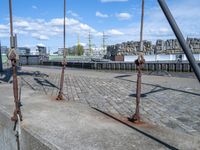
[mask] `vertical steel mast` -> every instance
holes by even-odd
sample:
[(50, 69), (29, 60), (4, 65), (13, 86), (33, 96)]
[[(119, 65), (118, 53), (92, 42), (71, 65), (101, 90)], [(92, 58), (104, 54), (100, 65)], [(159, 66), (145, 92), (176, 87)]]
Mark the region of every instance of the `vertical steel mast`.
[(166, 0), (158, 0), (158, 2), (161, 8), (169, 23), (172, 29), (180, 44), (180, 45), (184, 52), (192, 68), (193, 69), (196, 76), (200, 83), (200, 68), (196, 62), (191, 50), (189, 46), (186, 42), (183, 35), (176, 22), (169, 8), (168, 7), (166, 2), (164, 1)]
[(138, 72), (137, 76), (137, 80), (136, 95), (136, 106), (135, 113), (130, 119), (129, 117), (129, 121), (136, 122), (136, 121), (139, 122), (140, 120), (140, 106), (141, 90), (141, 82), (142, 78), (141, 80), (142, 74), (142, 67), (145, 62), (143, 54), (143, 34), (144, 18), (144, 0), (142, 0), (142, 9), (141, 20), (140, 37), (140, 51), (138, 57), (138, 58), (135, 62), (135, 63), (137, 67)]
[(64, 99), (63, 96), (63, 87), (64, 79), (66, 64), (67, 64), (66, 57), (66, 0), (64, 0), (64, 22), (63, 29), (64, 27), (63, 36), (63, 42), (64, 46), (63, 51), (63, 56), (62, 69), (60, 82), (60, 86), (59, 93), (56, 99), (58, 100), (62, 100)]

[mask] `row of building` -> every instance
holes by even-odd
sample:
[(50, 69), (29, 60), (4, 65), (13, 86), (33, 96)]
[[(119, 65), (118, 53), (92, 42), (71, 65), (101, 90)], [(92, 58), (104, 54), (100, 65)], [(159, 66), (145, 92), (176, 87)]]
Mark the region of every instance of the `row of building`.
[[(47, 55), (47, 48), (44, 46), (36, 45), (38, 46), (34, 47), (31, 51), (31, 48), (27, 47), (17, 47), (16, 52), (17, 50), (18, 55)], [(2, 46), (0, 47), (1, 49), (1, 53), (3, 54), (7, 54), (9, 49), (7, 46)]]
[[(82, 46), (83, 50), (83, 54), (81, 55), (86, 56), (90, 56), (94, 57), (93, 56), (97, 57), (101, 57), (105, 55), (106, 53), (106, 49), (102, 48), (104, 47), (96, 48), (98, 47), (93, 47), (90, 49), (87, 47)], [(77, 52), (78, 51), (77, 46), (72, 46), (74, 47), (67, 48), (67, 54), (70, 55), (78, 55)], [(61, 48), (58, 48), (58, 51), (57, 51), (52, 54), (62, 56), (63, 54), (63, 50), (65, 49)]]
[[(171, 39), (167, 40), (157, 40), (155, 44), (151, 44), (153, 43), (150, 41), (144, 41), (143, 44), (144, 42), (143, 52), (146, 54), (152, 55), (153, 54), (182, 54), (183, 52), (177, 39)], [(140, 42), (136, 41), (127, 41), (129, 42), (124, 42), (120, 44), (118, 44), (107, 46), (107, 52), (106, 56), (108, 57), (115, 56), (121, 56), (132, 55), (136, 55), (137, 52), (140, 51)], [(194, 54), (200, 54), (200, 39), (196, 38), (187, 38), (186, 40), (189, 45), (191, 49)]]

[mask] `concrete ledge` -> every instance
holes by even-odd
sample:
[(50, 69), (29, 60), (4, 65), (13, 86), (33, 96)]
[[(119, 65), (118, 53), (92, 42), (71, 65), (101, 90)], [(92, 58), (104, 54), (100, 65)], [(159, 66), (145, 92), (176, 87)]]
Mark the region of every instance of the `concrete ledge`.
[[(64, 150), (69, 149), (78, 150), (85, 149), (89, 150), (116, 149), (124, 149), (131, 150), (137, 147), (140, 149), (146, 149), (148, 148), (153, 149), (164, 148), (164, 146), (140, 134), (135, 131), (130, 129), (114, 120), (109, 118), (94, 110), (85, 105), (77, 103), (71, 102), (50, 100), (50, 98), (45, 96), (39, 96), (32, 91), (27, 90), (23, 89), (22, 99), (23, 101), (23, 114), (24, 120), (22, 123), (22, 136), (20, 141), (21, 143), (22, 150), (36, 150), (51, 149), (55, 150), (59, 149)], [(15, 136), (12, 130), (13, 126), (13, 122), (9, 121), (13, 110), (13, 98), (11, 94), (11, 85), (5, 85), (2, 87), (0, 87), (0, 91), (4, 94), (7, 90), (9, 94), (3, 96), (0, 101), (0, 110), (1, 134), (1, 139), (0, 143), (1, 145), (1, 149), (8, 150), (15, 150), (16, 148)]]
[[(0, 121), (1, 119), (0, 126), (0, 149), (3, 150), (17, 150), (17, 146), (16, 142), (15, 133), (13, 130), (13, 123), (5, 113), (2, 113), (2, 110), (0, 110)], [(36, 137), (32, 135), (29, 130), (27, 130), (24, 128), (22, 128), (22, 135), (21, 139), (24, 139), (19, 141), (21, 141), (21, 149), (26, 150), (49, 150), (49, 144), (48, 146), (43, 143), (46, 143), (41, 141)]]
[[(24, 120), (22, 123), (22, 136), (20, 141), (21, 143), (22, 150), (46, 150), (50, 149), (55, 150), (64, 150), (68, 149), (79, 150), (121, 150), (123, 149), (128, 150), (137, 149), (141, 150), (152, 149), (168, 149), (166, 146), (128, 127), (105, 115), (85, 105), (79, 103), (66, 101), (55, 101), (54, 98), (36, 94), (31, 90), (24, 89), (22, 95), (23, 109), (22, 109)], [(10, 121), (14, 106), (12, 92), (12, 85), (0, 85), (0, 92), (4, 93), (0, 99), (0, 134), (0, 145), (0, 149), (7, 150), (15, 150), (16, 148), (15, 136), (12, 130), (13, 126), (13, 122)], [(187, 145), (187, 140), (185, 144), (172, 145), (182, 149), (199, 149), (197, 141), (192, 141), (193, 145)], [(168, 138), (174, 138), (175, 142), (178, 137), (170, 137)], [(164, 130), (161, 136), (167, 134)]]

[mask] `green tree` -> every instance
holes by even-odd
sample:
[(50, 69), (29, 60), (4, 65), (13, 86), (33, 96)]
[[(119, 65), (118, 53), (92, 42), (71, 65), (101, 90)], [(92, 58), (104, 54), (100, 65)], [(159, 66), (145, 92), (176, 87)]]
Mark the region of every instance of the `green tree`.
[(77, 55), (79, 56), (83, 55), (84, 51), (84, 49), (82, 45), (78, 44), (77, 47)]

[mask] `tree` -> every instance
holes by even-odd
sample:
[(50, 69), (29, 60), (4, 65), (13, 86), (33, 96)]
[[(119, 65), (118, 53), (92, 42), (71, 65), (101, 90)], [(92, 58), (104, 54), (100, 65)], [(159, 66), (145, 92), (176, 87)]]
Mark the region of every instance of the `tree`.
[(77, 55), (79, 56), (83, 55), (84, 51), (84, 49), (82, 45), (78, 44), (77, 47)]

